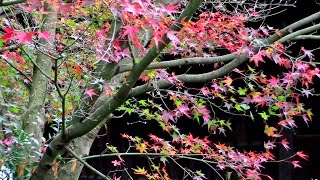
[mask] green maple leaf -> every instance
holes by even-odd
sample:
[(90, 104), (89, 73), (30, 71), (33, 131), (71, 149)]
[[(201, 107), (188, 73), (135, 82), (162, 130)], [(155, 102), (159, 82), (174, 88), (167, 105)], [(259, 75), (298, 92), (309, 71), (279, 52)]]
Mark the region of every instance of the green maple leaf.
[(263, 112), (261, 113), (257, 113), (260, 114), (261, 117), (265, 120), (267, 120), (270, 116), (265, 113), (267, 112)]

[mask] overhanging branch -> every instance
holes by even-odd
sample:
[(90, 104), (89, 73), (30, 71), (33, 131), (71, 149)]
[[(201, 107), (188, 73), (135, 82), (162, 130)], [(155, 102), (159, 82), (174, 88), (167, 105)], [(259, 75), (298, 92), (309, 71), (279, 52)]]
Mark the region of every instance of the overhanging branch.
[(279, 42), (282, 43), (286, 42), (290, 40), (294, 40), (294, 38), (298, 37), (298, 36), (314, 32), (320, 29), (320, 24), (316, 24), (316, 25), (311, 26), (297, 31), (287, 35), (280, 39)]
[[(216, 70), (207, 73), (199, 74), (186, 74), (178, 75), (177, 78), (184, 83), (198, 83), (211, 81), (211, 80), (225, 75), (248, 60), (249, 60), (248, 53), (244, 53), (237, 58), (236, 58), (227, 64)], [(309, 27), (292, 33), (291, 32), (307, 24), (320, 18), (320, 12), (319, 12), (312, 15), (294, 23), (288, 26), (280, 31), (283, 38), (282, 38), (277, 34), (275, 34), (266, 39), (266, 44), (271, 44), (274, 42), (279, 40), (282, 43), (290, 40), (301, 34), (308, 33), (312, 32), (320, 28), (320, 24)], [(155, 83), (151, 84), (146, 84), (133, 88), (131, 92), (131, 96), (137, 96), (143, 94), (156, 88), (165, 88), (173, 85), (168, 81), (164, 80), (160, 80)], [(252, 49), (255, 53), (260, 49), (257, 47)], [(157, 86), (155, 88), (153, 84)]]
[[(146, 69), (147, 70), (151, 69), (164, 68), (168, 68), (173, 67), (190, 65), (199, 64), (211, 64), (225, 62), (231, 61), (233, 59), (237, 57), (237, 53), (234, 53), (226, 55), (213, 57), (200, 57), (186, 58), (173, 60), (160, 62), (154, 62), (149, 65)], [(121, 66), (119, 70), (119, 73), (130, 71), (133, 67), (133, 65), (131, 64), (126, 64), (122, 66)]]
[(291, 40), (320, 40), (320, 35), (300, 35), (296, 37)]
[(25, 2), (25, 0), (18, 0), (6, 1), (0, 0), (0, 6), (6, 6), (13, 5)]

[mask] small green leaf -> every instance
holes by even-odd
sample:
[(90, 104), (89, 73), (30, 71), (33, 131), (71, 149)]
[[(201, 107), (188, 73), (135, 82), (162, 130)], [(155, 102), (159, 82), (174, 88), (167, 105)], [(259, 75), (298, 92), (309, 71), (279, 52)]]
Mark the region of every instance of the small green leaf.
[(68, 19), (65, 24), (68, 26), (73, 27), (77, 26), (77, 23), (70, 19)]
[(285, 96), (281, 95), (282, 96), (278, 96), (278, 100), (282, 102), (284, 102), (286, 98)]
[(142, 106), (146, 107), (148, 104), (147, 105), (146, 100), (139, 100), (139, 104)]
[(307, 109), (309, 110), (306, 110), (307, 115), (311, 121), (313, 114), (313, 112), (312, 114), (311, 109)]
[(243, 111), (243, 110), (240, 104), (236, 104), (235, 107), (235, 108), (238, 112)]
[(127, 112), (130, 116), (132, 112), (135, 112), (133, 111), (135, 110), (128, 108), (125, 110), (126, 114)]
[(182, 105), (183, 102), (179, 100), (177, 100), (174, 102), (177, 107), (181, 105)]
[(257, 113), (260, 114), (261, 117), (265, 120), (267, 120), (270, 116), (265, 113), (267, 112), (263, 112), (261, 113)]
[(243, 89), (240, 87), (237, 92), (238, 92), (239, 95), (246, 95), (247, 89), (248, 88), (243, 88)]

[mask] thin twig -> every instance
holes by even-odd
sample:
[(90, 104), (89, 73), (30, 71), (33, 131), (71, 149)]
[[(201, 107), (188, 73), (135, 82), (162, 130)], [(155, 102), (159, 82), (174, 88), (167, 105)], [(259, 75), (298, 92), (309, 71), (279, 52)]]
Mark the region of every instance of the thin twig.
[(80, 155), (78, 155), (68, 147), (66, 145), (65, 149), (71, 154), (81, 163), (88, 168), (103, 178), (103, 179), (112, 180), (111, 178), (106, 176), (96, 169), (90, 165), (82, 159), (80, 159), (82, 158), (78, 156)]
[[(20, 74), (25, 77), (28, 81), (30, 83), (32, 83), (32, 81), (26, 74), (21, 71), (11, 63), (4, 58), (1, 58), (14, 69), (20, 73), (18, 74)], [(27, 86), (28, 90), (30, 87), (31, 86)]]

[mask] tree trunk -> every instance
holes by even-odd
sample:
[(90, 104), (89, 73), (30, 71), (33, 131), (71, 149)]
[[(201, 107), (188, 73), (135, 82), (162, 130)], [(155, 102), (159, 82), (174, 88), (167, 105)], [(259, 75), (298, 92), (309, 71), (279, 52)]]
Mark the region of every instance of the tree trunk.
[[(33, 142), (28, 150), (31, 154), (30, 155), (32, 160), (38, 160), (38, 156), (35, 152), (40, 150), (41, 142), (43, 135), (45, 120), (44, 116), (45, 112), (44, 108), (47, 91), (48, 79), (44, 74), (50, 74), (52, 65), (52, 59), (44, 54), (40, 53), (36, 58), (36, 65), (34, 65), (34, 68), (32, 80), (33, 81), (29, 98), (28, 110), (21, 116), (21, 120), (23, 124), (23, 130), (29, 135), (33, 136)], [(40, 31), (45, 31), (51, 34), (55, 35), (56, 23), (57, 19), (56, 10), (52, 9), (49, 5), (45, 3), (45, 11), (49, 12), (48, 14), (43, 16), (43, 25)], [(41, 39), (39, 42), (45, 46), (51, 46), (45, 39)], [(53, 45), (54, 37), (55, 36), (51, 36), (50, 40)]]

